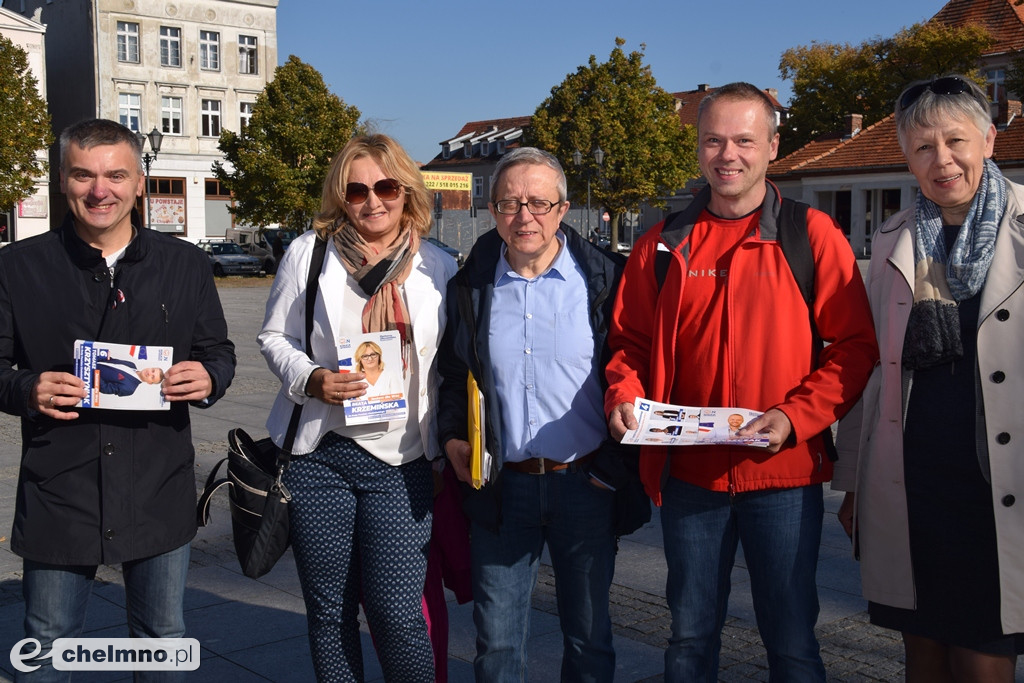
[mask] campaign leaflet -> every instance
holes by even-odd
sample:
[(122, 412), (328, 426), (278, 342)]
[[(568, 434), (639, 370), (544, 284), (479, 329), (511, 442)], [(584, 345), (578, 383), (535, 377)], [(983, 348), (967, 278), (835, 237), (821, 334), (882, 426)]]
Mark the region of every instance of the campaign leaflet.
[(660, 403), (638, 397), (634, 403), (634, 414), (639, 424), (637, 429), (627, 431), (622, 440), (622, 444), (651, 444), (681, 446), (700, 445), (734, 445), (766, 448), (769, 444), (768, 434), (757, 434), (745, 437), (736, 436), (736, 432), (763, 413), (743, 408), (719, 407), (691, 407)]
[(386, 332), (368, 333), (339, 340), (338, 348), (338, 372), (365, 372), (368, 391), (364, 396), (343, 401), (346, 424), (350, 426), (408, 419), (407, 401), (404, 392), (403, 367), (400, 335), (396, 330)]
[(76, 407), (87, 408), (127, 410), (170, 410), (170, 404), (163, 395), (161, 387), (164, 374), (173, 364), (173, 348), (163, 346), (145, 346), (81, 340), (75, 340), (74, 345), (75, 373), (85, 384), (87, 395)]

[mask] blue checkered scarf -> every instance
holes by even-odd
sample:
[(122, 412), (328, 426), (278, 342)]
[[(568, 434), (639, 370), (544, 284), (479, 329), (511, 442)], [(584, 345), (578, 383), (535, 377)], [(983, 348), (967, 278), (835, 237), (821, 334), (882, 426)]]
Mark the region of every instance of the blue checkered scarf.
[(985, 159), (978, 189), (951, 249), (947, 251), (944, 235), (941, 208), (918, 191), (915, 215), (915, 301), (911, 311), (904, 343), (903, 366), (909, 369), (925, 369), (963, 356), (957, 303), (977, 295), (983, 287), (993, 257), (997, 232), (1007, 205), (1005, 179), (992, 160)]

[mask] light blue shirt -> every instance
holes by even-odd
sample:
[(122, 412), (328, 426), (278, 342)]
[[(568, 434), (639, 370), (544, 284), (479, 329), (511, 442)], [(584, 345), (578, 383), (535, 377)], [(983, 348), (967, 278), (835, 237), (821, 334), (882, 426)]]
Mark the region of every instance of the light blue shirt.
[(496, 391), (500, 399), (505, 461), (520, 461), (533, 457), (569, 462), (593, 452), (605, 438), (606, 428), (603, 412), (603, 395), (595, 363), (593, 334), (590, 323), (585, 275), (566, 247), (564, 235), (559, 231), (560, 250), (549, 269), (533, 279), (524, 278), (514, 271), (507, 260), (504, 245), (496, 268), (489, 331), (490, 353)]

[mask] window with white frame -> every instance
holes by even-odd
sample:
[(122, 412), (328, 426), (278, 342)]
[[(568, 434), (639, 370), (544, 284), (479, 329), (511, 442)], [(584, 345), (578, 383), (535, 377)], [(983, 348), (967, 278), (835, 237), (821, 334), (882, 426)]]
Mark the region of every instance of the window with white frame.
[(139, 62), (139, 23), (117, 21), (117, 50), (119, 62), (135, 63)]
[(986, 71), (987, 91), (987, 95), (992, 102), (997, 104), (1005, 99), (1005, 69), (991, 69)]
[(257, 37), (244, 35), (239, 35), (238, 40), (239, 64), (239, 74), (258, 74), (258, 56)]
[(118, 97), (119, 107), (119, 123), (136, 132), (141, 132), (141, 95), (132, 93), (119, 93)]
[(182, 131), (183, 109), (182, 98), (169, 96), (161, 96), (161, 133), (172, 135), (181, 135)]
[(483, 196), (483, 176), (473, 176), (473, 198), (479, 198)]
[(248, 126), (252, 116), (253, 110), (253, 102), (239, 102), (239, 125), (240, 131), (244, 131)]
[(160, 26), (160, 62), (162, 66), (169, 67), (181, 67), (181, 29), (176, 27)]
[(220, 37), (219, 32), (201, 30), (199, 36), (200, 64), (200, 68), (204, 70), (220, 71)]
[(201, 100), (201, 135), (207, 137), (219, 137), (221, 132), (221, 104), (220, 100), (206, 99)]

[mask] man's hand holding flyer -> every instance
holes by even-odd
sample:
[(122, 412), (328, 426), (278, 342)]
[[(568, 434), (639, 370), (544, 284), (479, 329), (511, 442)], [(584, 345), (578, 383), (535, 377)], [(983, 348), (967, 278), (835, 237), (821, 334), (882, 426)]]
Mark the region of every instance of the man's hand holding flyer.
[(74, 341), (75, 373), (84, 383), (88, 395), (76, 407), (127, 410), (170, 410), (170, 405), (162, 393), (161, 386), (165, 373), (173, 363), (173, 351), (172, 347), (135, 345), (79, 340)]
[(742, 408), (718, 407), (691, 407), (660, 403), (638, 397), (634, 403), (634, 415), (639, 425), (637, 429), (627, 431), (622, 440), (622, 444), (655, 444), (679, 446), (698, 445), (735, 445), (765, 448), (769, 446), (769, 434), (758, 434), (742, 437), (735, 435), (738, 431), (762, 414), (758, 411)]

